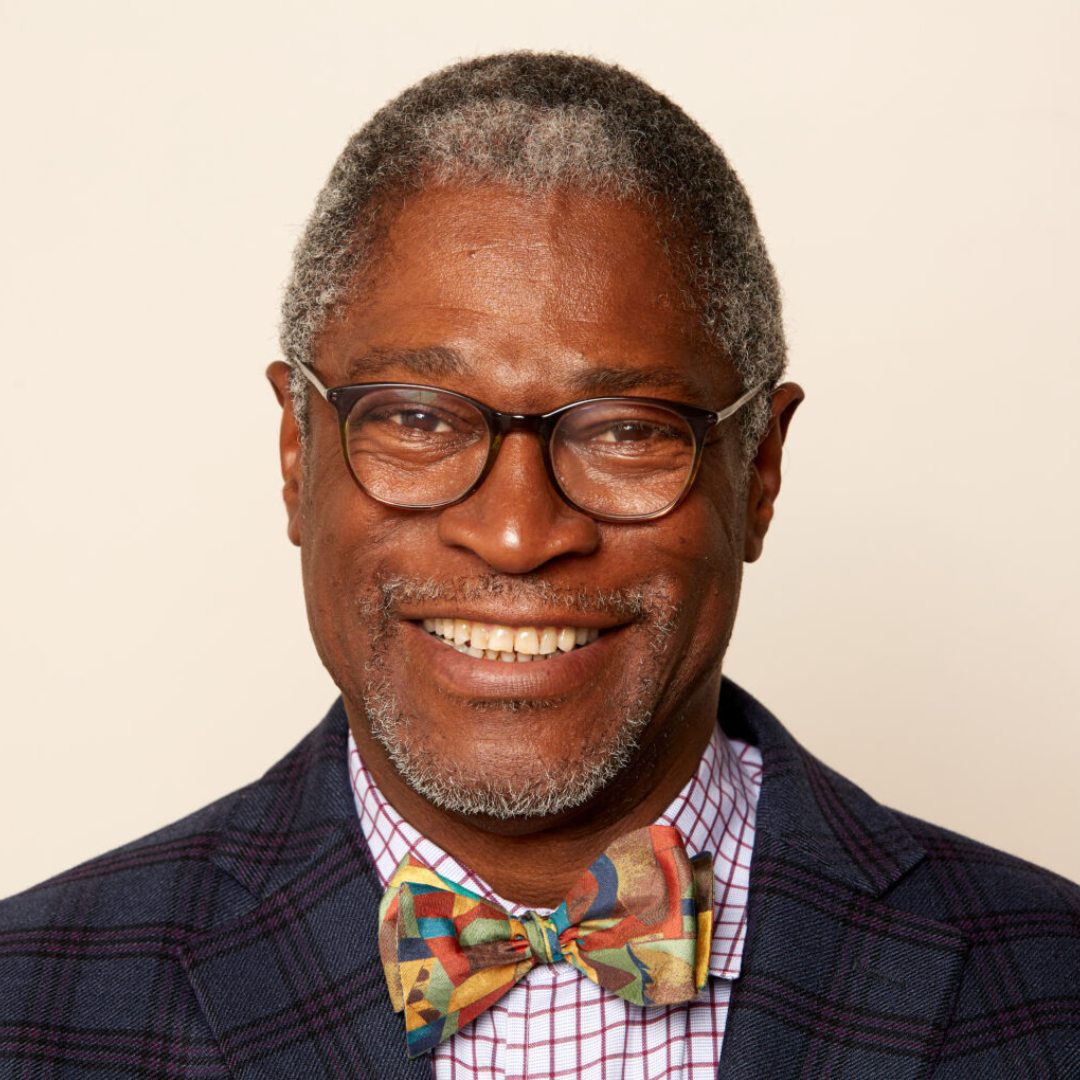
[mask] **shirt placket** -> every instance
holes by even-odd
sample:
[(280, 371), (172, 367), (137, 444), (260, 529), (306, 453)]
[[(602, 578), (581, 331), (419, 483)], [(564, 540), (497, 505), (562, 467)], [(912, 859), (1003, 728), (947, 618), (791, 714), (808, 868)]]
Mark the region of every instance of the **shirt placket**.
[(526, 980), (516, 986), (507, 996), (508, 1000), (506, 1015), (506, 1041), (504, 1050), (505, 1080), (526, 1080), (528, 1061), (528, 1020), (530, 988)]

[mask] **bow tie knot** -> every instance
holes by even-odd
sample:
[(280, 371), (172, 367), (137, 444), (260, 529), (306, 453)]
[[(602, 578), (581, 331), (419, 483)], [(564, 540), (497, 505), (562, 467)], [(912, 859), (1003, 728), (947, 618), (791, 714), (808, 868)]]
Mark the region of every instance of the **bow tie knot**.
[(534, 911), (530, 911), (520, 918), (510, 917), (511, 940), (519, 943), (522, 952), (541, 963), (554, 964), (564, 959), (561, 940), (562, 934), (571, 934), (571, 928), (567, 925), (559, 925), (566, 922), (557, 918), (558, 910), (548, 917)]
[(547, 916), (531, 910), (518, 917), (442, 876), (413, 856), (406, 856), (391, 879), (380, 906), (379, 945), (394, 1010), (405, 1012), (407, 1044), (411, 1057), (432, 1049), (494, 1004), (537, 964), (569, 963), (598, 985), (638, 1005), (670, 1004), (691, 999), (706, 984), (712, 933), (712, 858), (708, 853), (689, 858), (675, 828), (654, 825), (620, 837), (581, 877), (565, 902)]

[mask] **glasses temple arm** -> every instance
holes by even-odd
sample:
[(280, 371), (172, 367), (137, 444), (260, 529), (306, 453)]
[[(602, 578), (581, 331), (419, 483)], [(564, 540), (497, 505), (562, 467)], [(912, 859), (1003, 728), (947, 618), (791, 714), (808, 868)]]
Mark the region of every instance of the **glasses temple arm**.
[(311, 368), (307, 364), (302, 361), (297, 361), (293, 365), (311, 384), (323, 398), (328, 400), (328, 390)]
[(715, 414), (714, 424), (725, 420), (731, 416), (756, 396), (760, 392), (765, 388), (765, 383), (759, 383), (748, 390), (734, 402), (726, 408), (720, 412)]

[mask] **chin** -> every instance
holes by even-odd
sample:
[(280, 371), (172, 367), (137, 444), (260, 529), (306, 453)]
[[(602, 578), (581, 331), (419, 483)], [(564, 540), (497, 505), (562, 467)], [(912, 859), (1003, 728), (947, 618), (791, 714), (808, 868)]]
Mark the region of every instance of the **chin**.
[[(556, 817), (588, 803), (609, 785), (632, 763), (639, 745), (639, 736), (651, 721), (651, 710), (622, 711), (623, 721), (612, 730), (600, 729), (587, 734), (578, 752), (554, 759), (543, 755), (545, 747), (522, 744), (498, 749), (490, 755), (477, 754), (475, 745), (470, 746), (468, 756), (457, 756), (423, 735), (423, 727), (401, 709), (384, 685), (369, 686), (362, 698), (370, 729), (405, 783), (435, 807), (461, 816), (506, 822)], [(506, 710), (514, 714), (526, 710), (507, 702)], [(528, 712), (537, 712), (537, 703), (529, 702)]]

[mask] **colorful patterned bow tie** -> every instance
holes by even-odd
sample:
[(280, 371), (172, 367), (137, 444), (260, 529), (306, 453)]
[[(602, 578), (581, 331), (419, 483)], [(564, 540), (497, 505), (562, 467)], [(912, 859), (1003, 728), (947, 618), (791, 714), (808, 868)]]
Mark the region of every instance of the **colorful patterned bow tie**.
[(411, 855), (404, 858), (389, 883), (379, 908), (380, 949), (393, 1008), (405, 1012), (408, 1053), (413, 1057), (430, 1050), (468, 1024), (507, 993), (535, 964), (566, 961), (600, 986), (638, 1005), (670, 1004), (691, 999), (706, 985), (712, 934), (712, 855), (688, 857), (675, 828), (655, 825), (621, 836), (581, 877), (565, 901), (548, 917), (531, 911), (519, 918), (443, 877)]

